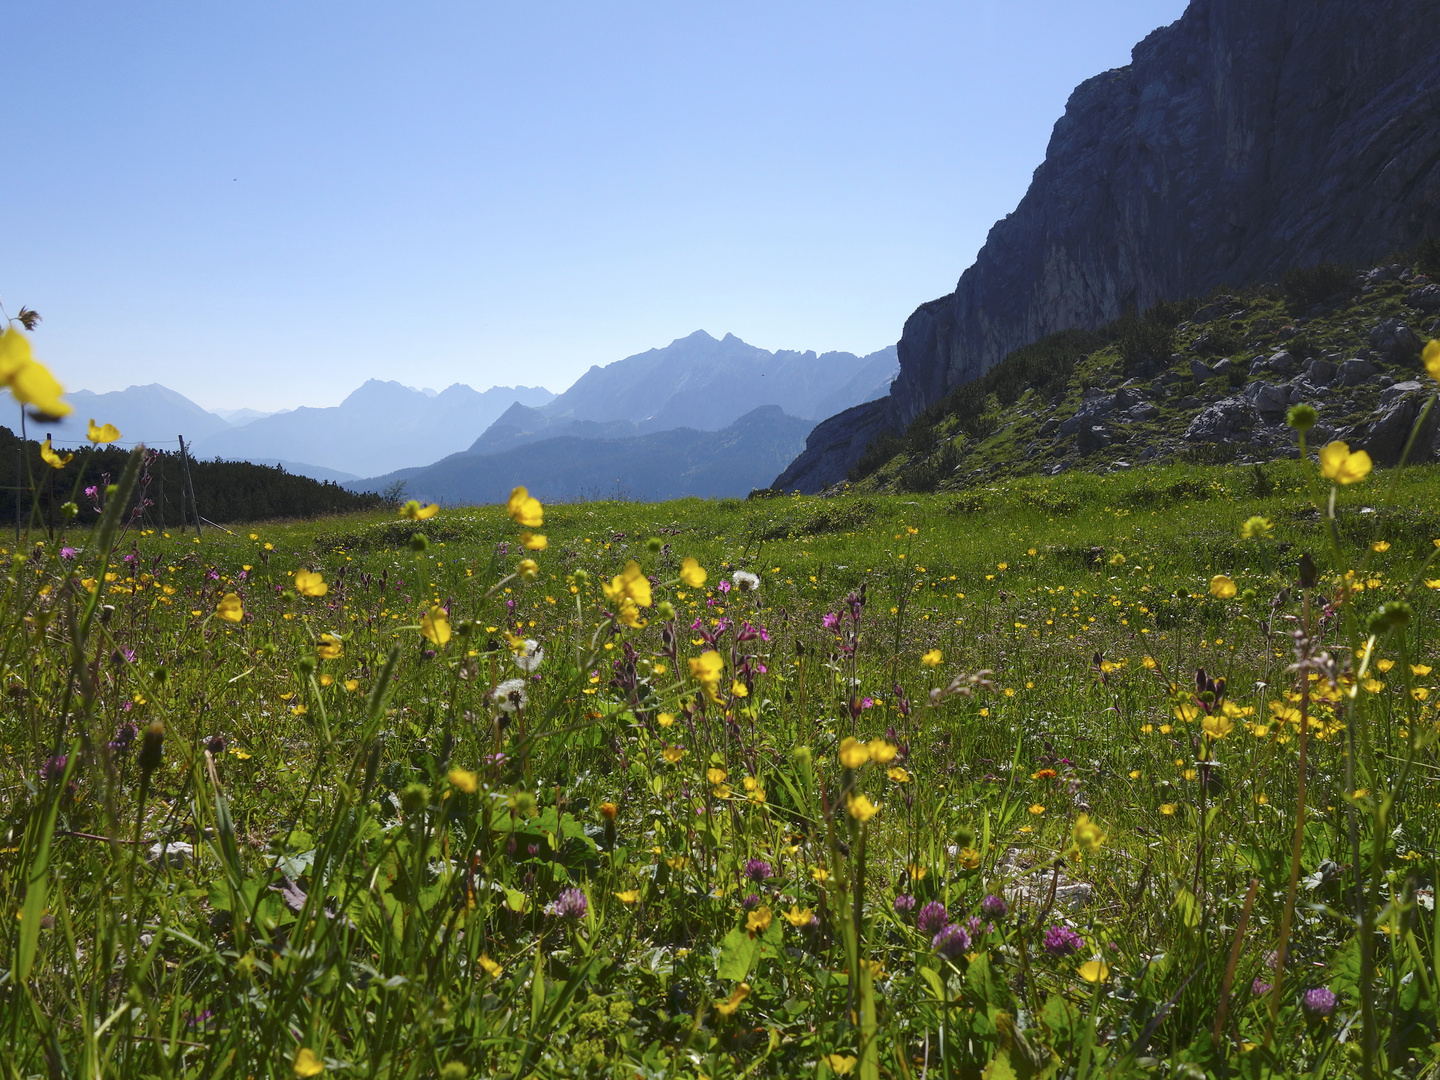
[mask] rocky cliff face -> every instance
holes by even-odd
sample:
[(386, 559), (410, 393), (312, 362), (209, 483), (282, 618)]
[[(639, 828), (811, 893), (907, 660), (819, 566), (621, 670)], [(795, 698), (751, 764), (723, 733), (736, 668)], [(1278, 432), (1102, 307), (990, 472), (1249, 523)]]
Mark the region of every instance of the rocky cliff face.
[(1011, 351), (1060, 329), (1103, 326), (1132, 304), (1142, 310), (1159, 300), (1202, 294), (1219, 284), (1240, 285), (1279, 276), (1286, 268), (1324, 261), (1373, 262), (1440, 229), (1440, 0), (1194, 0), (1178, 22), (1156, 31), (1134, 48), (1131, 65), (1093, 77), (1074, 91), (1029, 189), (1015, 211), (997, 224), (953, 293), (917, 308), (898, 342), (901, 371), (888, 398), (844, 412), (815, 428), (804, 452), (775, 482), (785, 490), (815, 491), (842, 479), (877, 431), (896, 431), (952, 388), (975, 378)]

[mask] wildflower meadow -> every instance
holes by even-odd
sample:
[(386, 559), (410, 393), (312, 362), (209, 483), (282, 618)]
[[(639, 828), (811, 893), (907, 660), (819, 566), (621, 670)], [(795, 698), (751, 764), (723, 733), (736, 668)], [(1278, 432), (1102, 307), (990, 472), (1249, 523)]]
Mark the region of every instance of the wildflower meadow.
[[(183, 535), (141, 525), (134, 505), (143, 447), (105, 491), (72, 493), (53, 526), (35, 515), (0, 545), (6, 571), (0, 608), (0, 896), (0, 1055), (6, 1077), (985, 1077), (1360, 1077), (1440, 1075), (1440, 916), (1434, 894), (1440, 850), (1440, 472), (1433, 464), (1380, 470), (1344, 443), (1306, 447), (1313, 410), (1290, 411), (1302, 455), (1255, 467), (1179, 465), (1019, 479), (954, 493), (546, 505), (518, 487), (505, 507), (392, 509)], [(19, 327), (0, 336), (0, 374), (22, 406), (50, 416), (70, 408)], [(46, 444), (30, 483), (68, 462)], [(99, 417), (88, 428), (97, 448), (121, 436)], [(1424, 358), (1440, 380), (1440, 342)]]

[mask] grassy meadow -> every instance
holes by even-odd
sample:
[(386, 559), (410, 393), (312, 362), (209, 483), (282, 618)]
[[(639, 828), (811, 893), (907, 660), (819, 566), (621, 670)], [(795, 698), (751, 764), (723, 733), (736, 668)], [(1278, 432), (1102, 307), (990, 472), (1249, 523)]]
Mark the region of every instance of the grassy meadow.
[(1011, 480), (959, 493), (565, 505), (367, 514), (184, 535), (125, 527), (132, 465), (96, 523), (4, 541), (1, 890), (10, 913), (0, 942), (0, 1053), (6, 1077), (973, 1077), (1432, 1076), (1440, 1024), (1440, 914), (1434, 906), (1439, 818), (1440, 470), (1409, 467), (1332, 488), (1310, 461), (1251, 467), (1174, 466)]

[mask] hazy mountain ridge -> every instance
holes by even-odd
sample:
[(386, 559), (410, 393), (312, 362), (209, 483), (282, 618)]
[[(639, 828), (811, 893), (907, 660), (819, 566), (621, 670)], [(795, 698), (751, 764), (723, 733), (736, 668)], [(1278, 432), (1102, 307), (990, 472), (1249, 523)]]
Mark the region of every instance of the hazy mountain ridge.
[(458, 383), (433, 396), (393, 381), (371, 380), (355, 390), (338, 406), (323, 408), (302, 407), (222, 431), (196, 442), (197, 455), (246, 460), (284, 460), (352, 475), (368, 475), (429, 462), (466, 447), (515, 401), (542, 406), (554, 396), (541, 387), (494, 387), (482, 392)]
[(644, 500), (660, 500), (684, 497), (740, 497), (765, 484), (776, 468), (797, 454), (813, 422), (788, 416), (778, 406), (766, 405), (751, 411), (717, 432), (679, 428), (615, 438), (548, 437), (492, 453), (459, 453), (424, 468), (403, 470), (345, 486), (353, 490), (380, 490), (398, 481), (406, 481), (405, 496), (451, 504), (503, 502), (514, 486), (522, 484), (543, 501), (558, 502), (612, 496)]
[(900, 374), (886, 399), (832, 418), (813, 431), (807, 451), (776, 480), (776, 487), (814, 491), (843, 479), (877, 433), (895, 434), (952, 390), (976, 379), (1006, 355), (1057, 331), (1103, 327), (1131, 305), (1143, 311), (1157, 302), (1204, 294), (1218, 285), (1240, 287), (1325, 260), (1368, 264), (1440, 233), (1440, 58), (1440, 0), (1318, 0), (1314, 3), (1193, 0), (1180, 20), (1151, 34), (1134, 48), (1130, 65), (1089, 78), (1073, 92), (1028, 190), (1015, 210), (997, 223), (953, 293), (920, 306), (906, 322), (899, 345)]

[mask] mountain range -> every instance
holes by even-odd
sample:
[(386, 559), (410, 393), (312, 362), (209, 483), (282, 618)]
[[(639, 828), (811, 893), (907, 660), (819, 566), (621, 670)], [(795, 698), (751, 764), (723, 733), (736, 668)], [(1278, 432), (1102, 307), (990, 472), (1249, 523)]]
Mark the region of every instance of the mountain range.
[(586, 438), (575, 435), (552, 436), (492, 453), (463, 452), (421, 469), (410, 469), (344, 486), (356, 491), (381, 490), (403, 481), (404, 495), (425, 501), (464, 505), (504, 501), (516, 485), (523, 485), (545, 503), (607, 498), (653, 501), (687, 497), (740, 497), (766, 484), (775, 471), (799, 453), (814, 422), (789, 416), (776, 405), (762, 405), (714, 432), (682, 427), (617, 437)]
[(665, 498), (673, 494), (742, 495), (761, 485), (800, 450), (813, 422), (838, 410), (885, 395), (898, 368), (894, 346), (863, 356), (842, 352), (767, 351), (729, 334), (719, 339), (699, 330), (670, 344), (591, 369), (558, 397), (542, 387), (494, 387), (482, 392), (458, 383), (442, 391), (418, 390), (393, 381), (369, 380), (336, 406), (263, 414), (237, 409), (214, 414), (159, 384), (103, 394), (73, 392), (74, 416), (54, 428), (58, 443), (83, 443), (87, 418), (117, 424), (125, 441), (170, 446), (183, 434), (193, 456), (282, 466), (287, 471), (374, 492), (403, 478), (411, 494), (454, 502), (486, 501), (509, 494), (487, 481), (464, 479), (463, 471), (503, 469), (507, 463), (478, 460), (528, 447), (521, 481), (552, 499), (625, 491), (635, 498)]

